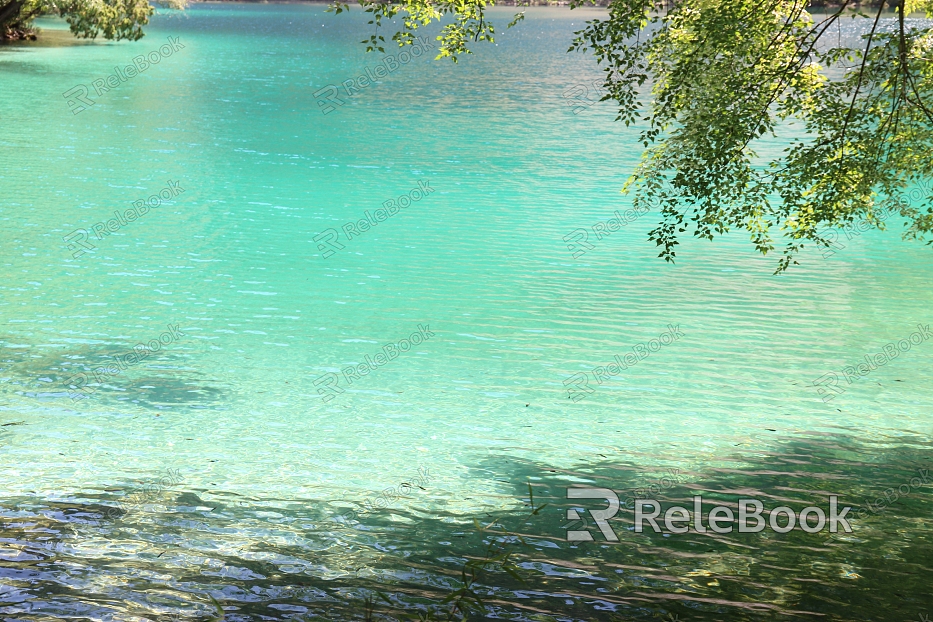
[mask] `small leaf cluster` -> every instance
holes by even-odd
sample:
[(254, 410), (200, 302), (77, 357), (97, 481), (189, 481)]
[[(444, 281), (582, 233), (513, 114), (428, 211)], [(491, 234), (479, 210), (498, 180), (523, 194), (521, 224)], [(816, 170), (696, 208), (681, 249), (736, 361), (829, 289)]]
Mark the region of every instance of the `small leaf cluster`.
[[(380, 32), (384, 19), (399, 28), (390, 38), (400, 47), (414, 44), (416, 30), (436, 22), (442, 22), (449, 18), (450, 22), (443, 25), (439, 34), (434, 38), (438, 43), (436, 60), (447, 58), (456, 63), (461, 55), (471, 54), (470, 44), (477, 42), (494, 42), (495, 27), (486, 17), (486, 8), (495, 4), (494, 0), (450, 0), (439, 2), (428, 0), (357, 0), (370, 19), (367, 23), (373, 27), (372, 35), (362, 41), (367, 51), (385, 53), (386, 40)], [(336, 0), (326, 11), (338, 14), (349, 10), (349, 4)], [(511, 28), (524, 18), (524, 12), (515, 15), (507, 27)], [(401, 25), (392, 21), (400, 16)]]

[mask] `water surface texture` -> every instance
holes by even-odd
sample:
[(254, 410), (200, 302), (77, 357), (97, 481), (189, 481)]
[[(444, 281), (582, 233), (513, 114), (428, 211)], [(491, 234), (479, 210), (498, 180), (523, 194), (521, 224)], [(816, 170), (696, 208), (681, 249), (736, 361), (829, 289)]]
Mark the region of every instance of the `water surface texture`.
[[(676, 471), (681, 477), (660, 496), (685, 502), (702, 491), (730, 500), (747, 493), (799, 508), (837, 494), (848, 505), (864, 506), (932, 466), (933, 339), (850, 382), (842, 372), (933, 322), (933, 270), (928, 247), (900, 240), (901, 223), (889, 219), (889, 232), (841, 232), (834, 255), (811, 250), (784, 276), (738, 234), (711, 243), (685, 239), (672, 266), (645, 240), (658, 215), (646, 214), (597, 240), (592, 227), (632, 208), (620, 189), (640, 157), (637, 130), (615, 122), (611, 103), (579, 103), (600, 74), (589, 55), (565, 53), (575, 31), (601, 11), (534, 8), (517, 28), (504, 30), (512, 11), (492, 11), (502, 33), (457, 65), (433, 61), (433, 53), (386, 61), (359, 44), (371, 31), (357, 8), (335, 17), (318, 5), (203, 5), (157, 16), (139, 42), (75, 41), (53, 20), (36, 43), (0, 47), (0, 263), (0, 614), (10, 620), (213, 620), (226, 620), (363, 619), (372, 594), (377, 617), (429, 611), (460, 585), (463, 562), (486, 555), (490, 542), (512, 547), (525, 582), (491, 568), (477, 586), (491, 617), (519, 620), (742, 619), (915, 620), (933, 613), (931, 485), (920, 486), (882, 511), (854, 521), (852, 534), (634, 534), (630, 512), (614, 521), (620, 542), (567, 543), (567, 486), (588, 485), (629, 492)], [(593, 370), (670, 330), (678, 338), (616, 375), (594, 380)], [(160, 62), (98, 94), (92, 85), (153, 51)], [(106, 221), (165, 189), (159, 206), (109, 230)], [(824, 402), (813, 382), (832, 371), (845, 391)], [(591, 391), (573, 395), (564, 381), (586, 372)], [(90, 87), (84, 110), (63, 95), (78, 84)], [(565, 236), (583, 227), (592, 247), (569, 248)], [(343, 83), (369, 74), (377, 80), (349, 92)], [(421, 196), (389, 217), (375, 210)], [(332, 83), (342, 104), (319, 106)], [(335, 245), (320, 241), (328, 228), (340, 233)], [(70, 237), (83, 228), (89, 249)]]

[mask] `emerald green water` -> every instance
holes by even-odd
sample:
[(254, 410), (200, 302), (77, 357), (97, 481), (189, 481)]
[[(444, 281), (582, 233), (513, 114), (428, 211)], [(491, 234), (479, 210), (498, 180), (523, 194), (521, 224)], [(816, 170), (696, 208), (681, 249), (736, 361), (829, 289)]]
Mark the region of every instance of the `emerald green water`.
[[(658, 215), (638, 218), (575, 259), (562, 238), (632, 207), (619, 190), (640, 157), (637, 130), (616, 123), (608, 102), (575, 111), (563, 93), (600, 77), (589, 56), (564, 53), (575, 30), (599, 10), (532, 9), (525, 22), (454, 66), (420, 55), (324, 115), (313, 94), (374, 69), (382, 55), (366, 55), (359, 42), (370, 31), (358, 11), (335, 17), (316, 5), (206, 5), (156, 17), (141, 42), (77, 42), (52, 20), (37, 43), (0, 47), (0, 261), (0, 425), (0, 480), (0, 613), (15, 620), (212, 619), (211, 596), (231, 620), (362, 619), (365, 596), (378, 588), (394, 602), (377, 606), (386, 616), (435, 605), (459, 584), (462, 562), (487, 550), (473, 518), (525, 534), (528, 547), (515, 544), (527, 584), (500, 572), (482, 579), (490, 616), (519, 619), (742, 619), (906, 620), (933, 612), (930, 593), (932, 496), (928, 486), (856, 525), (854, 534), (636, 535), (619, 526), (620, 544), (565, 542), (566, 486), (582, 483), (629, 491), (678, 468), (688, 478), (661, 496), (683, 500), (700, 490), (735, 496), (745, 489), (797, 505), (824, 504), (828, 491), (857, 506), (930, 467), (933, 344), (926, 340), (823, 403), (812, 381), (899, 341), (933, 320), (929, 248), (902, 241), (894, 218), (888, 233), (864, 232), (827, 259), (812, 250), (787, 275), (773, 277), (776, 259), (759, 257), (741, 236), (681, 244), (676, 265), (664, 264), (646, 238)], [(676, 324), (684, 336), (572, 402), (563, 383), (664, 332)], [(62, 93), (105, 76), (165, 43), (173, 36), (185, 47), (94, 99), (94, 105), (74, 115)], [(314, 236), (359, 220), (421, 183), (435, 191), (355, 238), (325, 259)], [(90, 398), (73, 401), (66, 383), (159, 336), (171, 323), (184, 335), (136, 365), (101, 379)], [(435, 335), (324, 400), (314, 380), (358, 364), (416, 331), (421, 323)], [(184, 192), (99, 240), (91, 228), (164, 188), (172, 179)], [(430, 474), (389, 507), (346, 520), (333, 518), (417, 477)], [(62, 238), (83, 227), (96, 248), (76, 258)], [(528, 482), (545, 509), (529, 517)], [(180, 482), (152, 488), (171, 471)]]

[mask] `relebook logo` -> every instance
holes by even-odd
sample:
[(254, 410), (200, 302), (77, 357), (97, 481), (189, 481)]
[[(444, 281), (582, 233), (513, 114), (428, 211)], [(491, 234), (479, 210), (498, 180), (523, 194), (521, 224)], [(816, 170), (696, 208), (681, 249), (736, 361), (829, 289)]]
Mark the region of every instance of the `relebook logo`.
[[(169, 36), (167, 44), (162, 45), (157, 51), (152, 51), (146, 56), (140, 55), (133, 58), (133, 65), (126, 65), (122, 69), (118, 66), (114, 67), (114, 73), (102, 78), (94, 80), (91, 85), (95, 88), (96, 97), (100, 97), (106, 92), (117, 87), (123, 82), (140, 74), (151, 66), (159, 63), (162, 59), (170, 56), (175, 52), (186, 47), (179, 42), (179, 38)], [(95, 101), (89, 98), (90, 90), (86, 85), (80, 84), (63, 93), (70, 110), (76, 115), (94, 105)]]
[[(851, 533), (851, 527), (846, 517), (851, 508), (845, 505), (839, 513), (838, 496), (829, 495), (829, 518), (821, 508), (814, 506), (805, 507), (797, 514), (791, 507), (781, 506), (770, 510), (767, 521), (763, 515), (764, 506), (761, 501), (754, 499), (738, 499), (738, 521), (731, 507), (718, 503), (708, 504), (707, 525), (703, 524), (703, 497), (694, 495), (692, 512), (686, 507), (673, 505), (667, 508), (662, 520), (667, 532), (674, 534), (683, 534), (689, 532), (727, 534), (733, 532), (738, 522), (738, 533), (759, 533), (767, 526), (776, 533), (786, 533), (797, 527), (808, 533), (818, 533), (828, 526), (830, 533), (836, 533), (841, 525), (845, 533)], [(608, 504), (607, 508), (596, 510), (590, 509), (589, 514), (607, 541), (617, 542), (619, 538), (607, 522), (619, 512), (620, 504), (618, 495), (610, 489), (576, 487), (567, 489), (567, 499), (604, 499)], [(661, 514), (661, 503), (652, 499), (636, 499), (634, 506), (634, 532), (644, 533), (646, 524), (657, 533), (663, 533), (658, 521)], [(587, 528), (583, 530), (567, 530), (567, 540), (572, 542), (593, 541), (593, 536)], [(567, 520), (583, 521), (577, 509), (567, 509)]]

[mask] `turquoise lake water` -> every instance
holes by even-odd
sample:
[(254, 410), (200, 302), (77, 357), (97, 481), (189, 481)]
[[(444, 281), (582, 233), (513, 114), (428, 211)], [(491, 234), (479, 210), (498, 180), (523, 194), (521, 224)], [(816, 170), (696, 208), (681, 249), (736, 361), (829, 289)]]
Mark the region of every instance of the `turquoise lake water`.
[[(842, 372), (933, 322), (933, 270), (928, 247), (900, 240), (902, 225), (846, 236), (831, 258), (811, 249), (783, 276), (739, 234), (710, 243), (685, 239), (672, 266), (645, 239), (659, 217), (648, 213), (598, 241), (592, 227), (632, 208), (620, 189), (641, 155), (637, 131), (615, 122), (610, 102), (583, 106), (571, 97), (601, 77), (590, 56), (565, 53), (574, 32), (600, 10), (531, 9), (525, 22), (506, 32), (511, 10), (493, 10), (502, 33), (454, 66), (423, 52), (390, 72), (359, 43), (370, 31), (358, 9), (336, 17), (317, 5), (198, 5), (181, 14), (158, 14), (139, 42), (77, 41), (51, 19), (36, 43), (0, 47), (0, 262), (0, 465), (0, 613), (13, 620), (213, 620), (218, 602), (228, 620), (362, 619), (366, 594), (383, 590), (382, 615), (435, 607), (459, 583), (462, 560), (483, 555), (490, 537), (473, 526), (497, 518), (529, 543), (516, 545), (526, 584), (501, 572), (482, 582), (488, 613), (503, 619), (778, 619), (903, 620), (933, 613), (931, 486), (914, 489), (883, 513), (855, 521), (854, 534), (653, 535), (622, 532), (621, 543), (568, 544), (566, 487), (586, 483), (629, 492), (676, 470), (684, 480), (662, 492), (666, 499), (750, 491), (792, 504), (837, 493), (845, 504), (862, 505), (931, 466), (933, 343), (926, 340), (850, 383)], [(676, 326), (679, 338), (598, 385), (591, 372), (669, 330)], [(99, 95), (91, 85), (174, 39), (173, 53)], [(358, 378), (344, 372), (420, 331), (429, 338)], [(108, 231), (106, 221), (172, 185), (165, 203)], [(118, 368), (114, 361), (177, 326), (177, 332), (141, 361)], [(382, 222), (375, 210), (419, 188), (431, 191)], [(832, 371), (845, 391), (824, 402), (813, 383)], [(586, 228), (592, 248), (575, 258), (564, 236)], [(565, 380), (588, 371), (591, 393), (573, 400)], [(62, 93), (86, 84), (92, 104), (77, 112)], [(320, 91), (333, 83), (343, 104), (325, 112)], [(383, 78), (348, 94), (343, 84), (368, 72)], [(378, 223), (348, 240), (343, 226), (370, 217)], [(327, 229), (338, 230), (340, 247), (318, 247)], [(546, 509), (529, 516), (528, 483)], [(83, 228), (93, 249), (63, 240)], [(339, 392), (326, 391), (328, 374), (337, 374)], [(89, 393), (76, 392), (73, 379), (85, 378)]]

